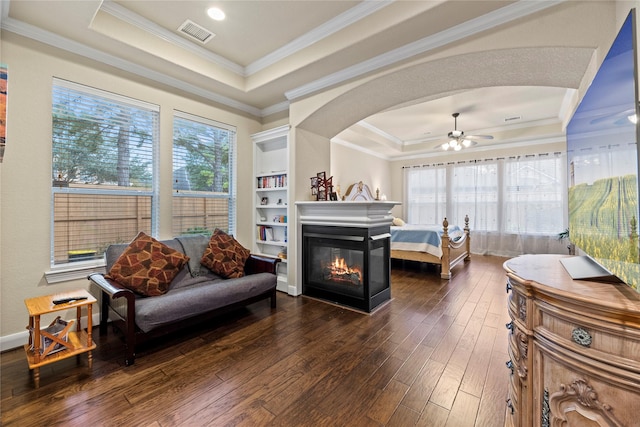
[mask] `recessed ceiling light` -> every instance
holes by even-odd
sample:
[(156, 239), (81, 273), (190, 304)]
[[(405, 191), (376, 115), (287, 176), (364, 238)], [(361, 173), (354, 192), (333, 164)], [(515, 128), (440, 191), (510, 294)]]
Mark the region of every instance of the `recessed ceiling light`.
[(224, 20), (226, 15), (225, 14), (222, 10), (216, 7), (212, 7), (207, 10), (207, 15), (208, 13), (209, 17), (217, 21), (219, 21)]

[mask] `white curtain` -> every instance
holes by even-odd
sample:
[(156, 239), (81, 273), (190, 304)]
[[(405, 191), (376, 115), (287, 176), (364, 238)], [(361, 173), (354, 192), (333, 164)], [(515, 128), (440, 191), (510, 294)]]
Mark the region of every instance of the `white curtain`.
[[(471, 252), (511, 257), (527, 253), (568, 253), (566, 241), (558, 240), (557, 235), (567, 228), (567, 204), (566, 157), (562, 152), (518, 157), (480, 160), (436, 166), (424, 166), (405, 168), (407, 191), (408, 222), (422, 224), (441, 224), (442, 218), (446, 216), (451, 224), (463, 226), (465, 214), (469, 216), (472, 236)], [(438, 187), (436, 193), (438, 197), (431, 197), (432, 203), (418, 203), (428, 198), (427, 193), (432, 190), (435, 170), (445, 175), (438, 180), (447, 182), (445, 188)], [(429, 218), (431, 222), (421, 222), (421, 218)]]

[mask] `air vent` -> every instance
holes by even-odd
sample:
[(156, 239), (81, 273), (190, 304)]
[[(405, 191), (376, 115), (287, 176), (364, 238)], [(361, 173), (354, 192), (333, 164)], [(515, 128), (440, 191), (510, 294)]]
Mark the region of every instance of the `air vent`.
[(179, 32), (188, 36), (204, 44), (211, 40), (215, 35), (215, 34), (208, 30), (189, 20), (186, 20), (178, 29)]
[(511, 116), (513, 117), (508, 117), (504, 118), (504, 122), (508, 122), (521, 120), (522, 117), (520, 116)]

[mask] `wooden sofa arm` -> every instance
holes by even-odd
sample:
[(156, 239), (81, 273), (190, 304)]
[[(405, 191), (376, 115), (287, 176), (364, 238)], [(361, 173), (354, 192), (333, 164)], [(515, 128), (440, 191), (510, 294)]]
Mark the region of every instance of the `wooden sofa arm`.
[(277, 264), (282, 260), (278, 258), (261, 255), (251, 254), (247, 260), (245, 264), (244, 270), (246, 275), (255, 274), (265, 272), (275, 274), (277, 274)]
[(117, 282), (113, 280), (105, 278), (102, 274), (98, 273), (94, 273), (86, 277), (96, 285), (104, 292), (114, 299), (122, 297), (129, 298), (135, 298), (135, 294), (129, 289), (123, 286)]
[(101, 273), (93, 273), (87, 277), (91, 282), (100, 288), (102, 294), (101, 299), (100, 324), (100, 331), (101, 335), (106, 334), (109, 315), (110, 300), (117, 300), (123, 297), (126, 302), (126, 312), (123, 316), (114, 309), (114, 313), (118, 315), (122, 321), (126, 324), (126, 328), (130, 331), (135, 331), (135, 304), (136, 296), (134, 292), (113, 280), (105, 278)]

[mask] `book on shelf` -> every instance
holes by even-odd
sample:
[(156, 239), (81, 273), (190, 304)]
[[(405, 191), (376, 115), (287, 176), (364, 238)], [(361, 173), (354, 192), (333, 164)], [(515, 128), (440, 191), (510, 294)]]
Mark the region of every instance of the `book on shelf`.
[(257, 185), (259, 189), (282, 188), (287, 186), (287, 174), (280, 174), (278, 175), (274, 175), (257, 177)]
[(274, 235), (273, 228), (268, 226), (258, 226), (258, 239), (262, 241), (275, 241)]

